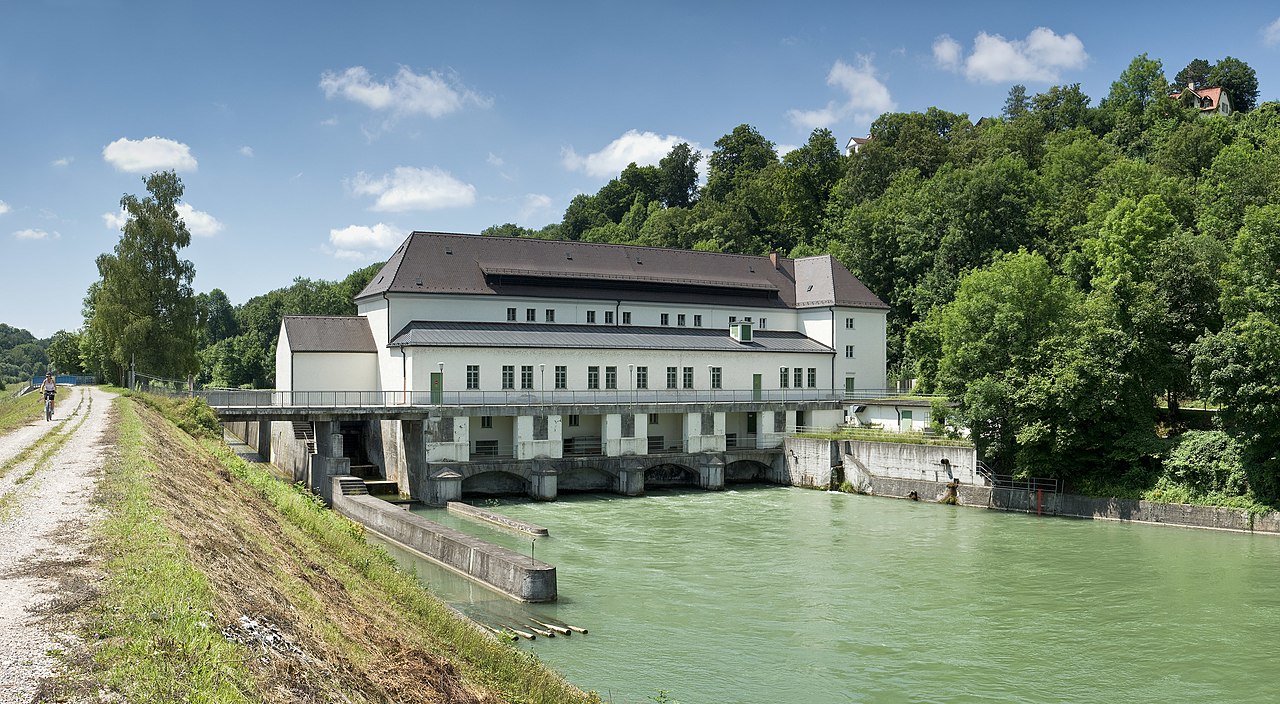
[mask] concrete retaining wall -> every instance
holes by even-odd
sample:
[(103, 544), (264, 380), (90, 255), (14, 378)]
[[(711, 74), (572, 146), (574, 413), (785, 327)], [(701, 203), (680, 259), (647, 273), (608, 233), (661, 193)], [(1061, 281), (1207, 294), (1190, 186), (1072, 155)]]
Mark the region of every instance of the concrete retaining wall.
[(945, 482), (956, 479), (965, 484), (980, 484), (976, 471), (976, 450), (972, 447), (866, 441), (860, 440), (840, 440), (838, 444), (846, 478), (852, 481), (855, 467), (861, 472), (880, 478), (894, 478)]
[(783, 461), (780, 466), (771, 467), (768, 473), (768, 479), (774, 483), (814, 488), (828, 488), (832, 481), (832, 468), (839, 465), (836, 443), (829, 440), (802, 438), (787, 438), (784, 443)]
[(429, 521), (387, 502), (364, 495), (346, 496), (335, 490), (333, 498), (333, 508), (373, 531), (413, 550), (436, 562), (521, 601), (548, 602), (557, 599), (556, 567), (509, 549), (486, 542), (445, 526)]
[(233, 435), (255, 450), (258, 454), (265, 458), (269, 458), (271, 451), (271, 442), (270, 423), (264, 423), (256, 421), (238, 421), (223, 423), (224, 428)]

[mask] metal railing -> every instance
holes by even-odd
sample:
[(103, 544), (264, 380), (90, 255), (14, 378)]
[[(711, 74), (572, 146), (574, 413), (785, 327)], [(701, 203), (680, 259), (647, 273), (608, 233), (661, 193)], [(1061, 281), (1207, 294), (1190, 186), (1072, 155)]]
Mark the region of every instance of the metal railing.
[(919, 393), (892, 388), (859, 388), (851, 390), (847, 389), (842, 392), (842, 398), (847, 401), (856, 402), (876, 402), (881, 403), (906, 402), (929, 402), (940, 399), (944, 400), (948, 398), (945, 394)]
[(701, 403), (817, 401), (840, 401), (843, 397), (843, 391), (811, 389), (737, 390), (724, 389), (702, 390), (685, 389), (624, 391), (620, 390), (482, 391), (300, 391), (205, 389), (193, 392), (215, 408), (455, 406), (560, 405), (619, 405)]

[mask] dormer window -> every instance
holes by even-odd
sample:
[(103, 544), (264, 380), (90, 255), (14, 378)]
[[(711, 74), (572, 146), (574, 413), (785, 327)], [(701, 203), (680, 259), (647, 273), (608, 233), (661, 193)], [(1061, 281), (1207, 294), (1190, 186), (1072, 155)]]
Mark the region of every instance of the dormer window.
[(738, 342), (743, 344), (752, 342), (753, 338), (753, 325), (749, 322), (735, 322), (729, 324), (729, 331), (731, 338)]

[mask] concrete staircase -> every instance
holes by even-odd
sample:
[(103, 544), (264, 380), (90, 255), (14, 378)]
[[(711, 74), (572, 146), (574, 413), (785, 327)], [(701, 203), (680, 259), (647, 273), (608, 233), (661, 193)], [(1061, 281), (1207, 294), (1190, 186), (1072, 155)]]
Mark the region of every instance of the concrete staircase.
[(316, 443), (314, 427), (311, 422), (301, 421), (292, 421), (294, 439), (299, 440), (303, 440), (306, 442), (307, 454), (314, 454), (316, 451)]
[(339, 489), (341, 494), (345, 496), (368, 495), (369, 493), (364, 481), (356, 477), (343, 477), (339, 479)]

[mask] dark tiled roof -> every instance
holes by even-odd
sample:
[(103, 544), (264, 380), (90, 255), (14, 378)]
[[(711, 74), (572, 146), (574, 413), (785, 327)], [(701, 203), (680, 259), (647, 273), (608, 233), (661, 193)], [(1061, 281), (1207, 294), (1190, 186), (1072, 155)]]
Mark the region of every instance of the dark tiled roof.
[[(505, 238), (441, 233), (413, 232), (356, 299), (390, 293), (442, 293), (662, 301), (794, 308), (833, 305), (883, 309), (888, 308), (830, 255), (795, 260), (779, 257), (776, 266), (770, 257), (525, 238)], [(823, 298), (809, 294), (809, 287), (832, 294)]]
[(345, 352), (376, 353), (377, 349), (367, 318), (363, 316), (285, 316), (282, 322), (291, 352)]
[(593, 325), (526, 324), (512, 323), (415, 321), (395, 335), (388, 346), (475, 347), (667, 350), (833, 353), (832, 349), (796, 331), (754, 330), (752, 343), (739, 343), (730, 337), (727, 330), (687, 328)]

